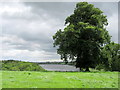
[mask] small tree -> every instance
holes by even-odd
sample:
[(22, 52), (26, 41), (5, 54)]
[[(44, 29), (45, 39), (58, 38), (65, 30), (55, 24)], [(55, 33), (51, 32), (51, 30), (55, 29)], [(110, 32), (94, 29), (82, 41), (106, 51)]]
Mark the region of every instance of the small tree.
[(76, 67), (83, 68), (85, 68), (87, 72), (88, 70), (89, 72), (89, 67), (95, 67), (99, 62), (100, 55), (101, 49), (100, 47), (104, 44), (106, 44), (110, 42), (110, 37), (107, 30), (106, 32), (106, 30), (105, 26), (107, 26), (108, 25), (106, 17), (103, 13), (99, 8), (95, 8), (94, 5), (90, 4), (89, 4), (86, 2), (81, 2), (76, 4), (76, 7), (73, 14), (66, 18), (65, 22), (66, 26), (64, 29), (64, 30), (59, 29), (53, 37), (54, 41), (54, 46), (58, 46), (57, 53), (61, 55), (61, 59), (65, 59), (63, 60), (67, 62), (68, 60), (68, 58), (74, 60), (75, 58), (76, 62)]
[(103, 66), (104, 64), (105, 69), (107, 70), (116, 71), (120, 71), (120, 44), (119, 44), (112, 42), (111, 43), (104, 46), (102, 51), (102, 55), (101, 53), (102, 57), (101, 59)]

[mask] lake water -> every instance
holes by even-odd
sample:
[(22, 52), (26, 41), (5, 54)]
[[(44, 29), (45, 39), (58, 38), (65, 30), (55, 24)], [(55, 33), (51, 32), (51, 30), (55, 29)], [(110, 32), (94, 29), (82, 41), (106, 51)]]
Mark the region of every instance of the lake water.
[(39, 64), (41, 67), (49, 71), (79, 71), (79, 68), (74, 67), (76, 66), (67, 65), (53, 64)]

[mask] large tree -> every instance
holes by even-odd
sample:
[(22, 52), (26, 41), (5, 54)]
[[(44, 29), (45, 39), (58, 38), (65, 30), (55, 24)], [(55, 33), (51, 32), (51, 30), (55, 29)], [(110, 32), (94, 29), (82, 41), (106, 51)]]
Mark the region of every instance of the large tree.
[(61, 59), (64, 59), (65, 62), (67, 62), (69, 58), (70, 59), (75, 60), (76, 64), (76, 67), (82, 69), (80, 68), (85, 68), (88, 72), (90, 67), (95, 67), (97, 63), (99, 63), (100, 58), (101, 46), (102, 46), (109, 43), (110, 41), (110, 37), (107, 30), (105, 26), (107, 26), (108, 25), (106, 16), (102, 14), (104, 13), (98, 8), (95, 8), (94, 5), (90, 4), (89, 4), (86, 2), (81, 2), (76, 4), (76, 7), (73, 14), (66, 18), (65, 22), (66, 26), (64, 29), (64, 30), (59, 29), (55, 34), (53, 37), (54, 41), (54, 46), (58, 46), (57, 53), (61, 55)]

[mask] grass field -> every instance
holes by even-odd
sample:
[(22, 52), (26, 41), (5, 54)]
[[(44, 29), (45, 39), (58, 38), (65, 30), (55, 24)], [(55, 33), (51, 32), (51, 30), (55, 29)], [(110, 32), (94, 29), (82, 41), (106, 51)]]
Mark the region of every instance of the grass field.
[(2, 71), (0, 71), (0, 90), (1, 90), (2, 86)]
[(26, 71), (2, 71), (2, 88), (118, 88), (118, 72), (42, 72)]

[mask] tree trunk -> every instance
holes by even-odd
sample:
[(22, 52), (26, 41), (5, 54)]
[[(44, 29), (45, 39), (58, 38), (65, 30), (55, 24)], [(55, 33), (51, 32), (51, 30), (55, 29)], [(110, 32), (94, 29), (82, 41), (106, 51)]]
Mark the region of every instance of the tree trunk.
[(68, 64), (68, 61), (65, 61), (65, 64)]
[(79, 68), (80, 73), (81, 72), (81, 68)]
[(90, 72), (89, 68), (87, 67), (85, 71), (86, 72)]

